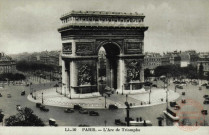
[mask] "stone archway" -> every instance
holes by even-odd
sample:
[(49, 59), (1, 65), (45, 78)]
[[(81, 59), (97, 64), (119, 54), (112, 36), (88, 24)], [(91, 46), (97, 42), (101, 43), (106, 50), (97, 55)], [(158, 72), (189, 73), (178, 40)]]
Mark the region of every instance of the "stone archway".
[(57, 30), (61, 33), (62, 45), (62, 82), (63, 84), (62, 93), (70, 98), (84, 98), (89, 97), (100, 96), (99, 92), (98, 83), (98, 52), (99, 48), (104, 47), (107, 53), (108, 64), (107, 68), (111, 72), (107, 75), (109, 81), (107, 85), (115, 89), (120, 93), (130, 93), (141, 88), (141, 84), (144, 80), (143, 74), (144, 46), (144, 32), (149, 28), (146, 26), (144, 26), (143, 21), (145, 16), (142, 14), (129, 14), (109, 12), (105, 12), (105, 14), (96, 11), (92, 12), (79, 12), (73, 11), (65, 15), (60, 18), (63, 24), (64, 25)]
[[(98, 82), (98, 88), (100, 92), (104, 90), (105, 86), (106, 87), (117, 89), (118, 77), (118, 69), (119, 69), (118, 65), (119, 60), (118, 57), (121, 53), (121, 49), (120, 46), (113, 42), (106, 42), (99, 45), (97, 50), (102, 47), (103, 47), (106, 53), (105, 62), (106, 70), (106, 78), (105, 83), (100, 83), (100, 81), (99, 79), (97, 80)], [(99, 71), (98, 67), (101, 67), (99, 66), (98, 65), (101, 63), (97, 63), (97, 75), (97, 79), (98, 77), (99, 78), (99, 74), (98, 70)]]

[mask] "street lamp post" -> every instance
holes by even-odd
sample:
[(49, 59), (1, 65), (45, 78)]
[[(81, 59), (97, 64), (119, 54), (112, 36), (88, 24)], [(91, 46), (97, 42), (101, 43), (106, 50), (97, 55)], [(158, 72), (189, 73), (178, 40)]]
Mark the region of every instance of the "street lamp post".
[(151, 86), (150, 86), (149, 99), (149, 104), (151, 104), (150, 97), (151, 99)]
[(105, 98), (105, 108), (107, 108), (106, 103), (106, 95)]
[(44, 103), (43, 98), (43, 91), (42, 94), (42, 105)]
[(168, 109), (168, 87), (166, 91), (166, 97), (167, 107)]
[(130, 104), (129, 106), (128, 102), (125, 102), (127, 114), (126, 118), (127, 126), (130, 126), (130, 120), (129, 116)]
[(34, 90), (35, 93), (34, 98), (36, 101), (36, 90)]
[(32, 92), (32, 99), (33, 97), (33, 88), (31, 88)]
[(106, 127), (107, 121), (105, 120), (104, 122)]
[(122, 84), (122, 96), (123, 94), (124, 84), (123, 86)]
[(126, 93), (126, 102), (129, 102), (127, 100), (128, 96)]

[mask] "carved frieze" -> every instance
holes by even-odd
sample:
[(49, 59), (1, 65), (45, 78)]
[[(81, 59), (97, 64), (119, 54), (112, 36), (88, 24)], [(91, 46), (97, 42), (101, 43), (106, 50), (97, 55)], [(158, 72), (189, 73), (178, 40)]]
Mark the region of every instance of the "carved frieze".
[(142, 54), (143, 52), (142, 48), (143, 50), (143, 42), (137, 39), (131, 39), (133, 40), (129, 40), (125, 42), (125, 53), (128, 54)]
[(79, 62), (79, 61), (77, 62), (78, 66), (78, 86), (83, 85), (94, 85), (96, 82), (96, 62), (94, 61), (81, 61)]
[(79, 85), (85, 85), (89, 84), (89, 86), (92, 80), (92, 76), (91, 67), (88, 65), (86, 64), (84, 65), (79, 68), (78, 75), (78, 81)]
[(140, 74), (141, 64), (140, 60), (134, 59), (126, 59), (125, 61), (127, 72), (127, 82), (140, 80)]
[(76, 54), (81, 55), (93, 55), (94, 53), (95, 47), (94, 46), (94, 42), (76, 42)]
[(72, 52), (72, 43), (70, 42), (68, 43), (63, 43), (62, 46), (62, 50), (63, 54), (71, 54)]

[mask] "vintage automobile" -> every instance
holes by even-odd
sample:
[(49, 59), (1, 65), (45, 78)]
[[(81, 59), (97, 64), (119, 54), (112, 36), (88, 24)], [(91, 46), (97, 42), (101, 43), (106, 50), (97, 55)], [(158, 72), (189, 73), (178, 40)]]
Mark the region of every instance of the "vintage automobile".
[(176, 88), (181, 89), (183, 89), (183, 86), (179, 85), (176, 85)]
[(40, 105), (40, 110), (46, 112), (47, 112), (49, 111), (50, 110), (43, 105)]
[(181, 102), (185, 104), (186, 103), (186, 99), (182, 99)]
[(157, 85), (156, 84), (152, 84), (152, 87), (156, 87), (157, 89)]
[(178, 104), (175, 102), (170, 102), (170, 106), (172, 107), (176, 107), (174, 106)]
[(109, 105), (109, 110), (115, 110), (119, 108), (116, 106), (117, 105), (112, 104)]
[(84, 109), (81, 109), (80, 108), (79, 113), (84, 114), (88, 114), (88, 111)]
[(203, 98), (205, 98), (209, 97), (209, 95), (204, 95)]
[(71, 108), (67, 108), (63, 111), (66, 113), (73, 113), (74, 111), (75, 110)]
[(22, 91), (21, 94), (21, 96), (24, 96), (25, 95), (25, 91)]
[(124, 126), (126, 126), (126, 123), (121, 121), (120, 119), (115, 119), (115, 125)]
[(56, 124), (56, 120), (52, 118), (50, 118), (49, 121), (49, 125), (52, 126), (58, 126), (58, 124)]
[(151, 86), (152, 84), (152, 82), (144, 82), (144, 86)]
[(99, 113), (95, 111), (90, 111), (89, 114), (91, 116), (99, 116)]
[(207, 115), (208, 114), (207, 110), (201, 110), (201, 112), (203, 115)]
[(205, 104), (209, 104), (209, 100), (206, 100), (202, 103)]
[(205, 83), (200, 86), (207, 86), (207, 83)]
[(74, 105), (74, 110), (81, 110), (83, 108), (79, 105)]
[(39, 108), (40, 108), (41, 104), (42, 103), (36, 103), (36, 107)]

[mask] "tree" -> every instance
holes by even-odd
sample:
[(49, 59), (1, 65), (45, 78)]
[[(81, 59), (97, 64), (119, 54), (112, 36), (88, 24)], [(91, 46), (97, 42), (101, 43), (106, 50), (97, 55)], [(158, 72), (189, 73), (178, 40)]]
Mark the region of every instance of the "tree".
[(146, 68), (144, 71), (144, 76), (146, 81), (147, 79), (147, 78), (151, 76), (150, 69)]
[(209, 72), (207, 72), (207, 81), (209, 81)]
[(199, 79), (202, 79), (203, 77), (203, 68), (202, 61), (199, 66)]
[(37, 117), (34, 113), (33, 115), (33, 110), (29, 108), (26, 107), (24, 108), (20, 110), (19, 110), (18, 114), (10, 116), (9, 118), (5, 119), (5, 125), (8, 126), (43, 126), (45, 125), (41, 119)]

